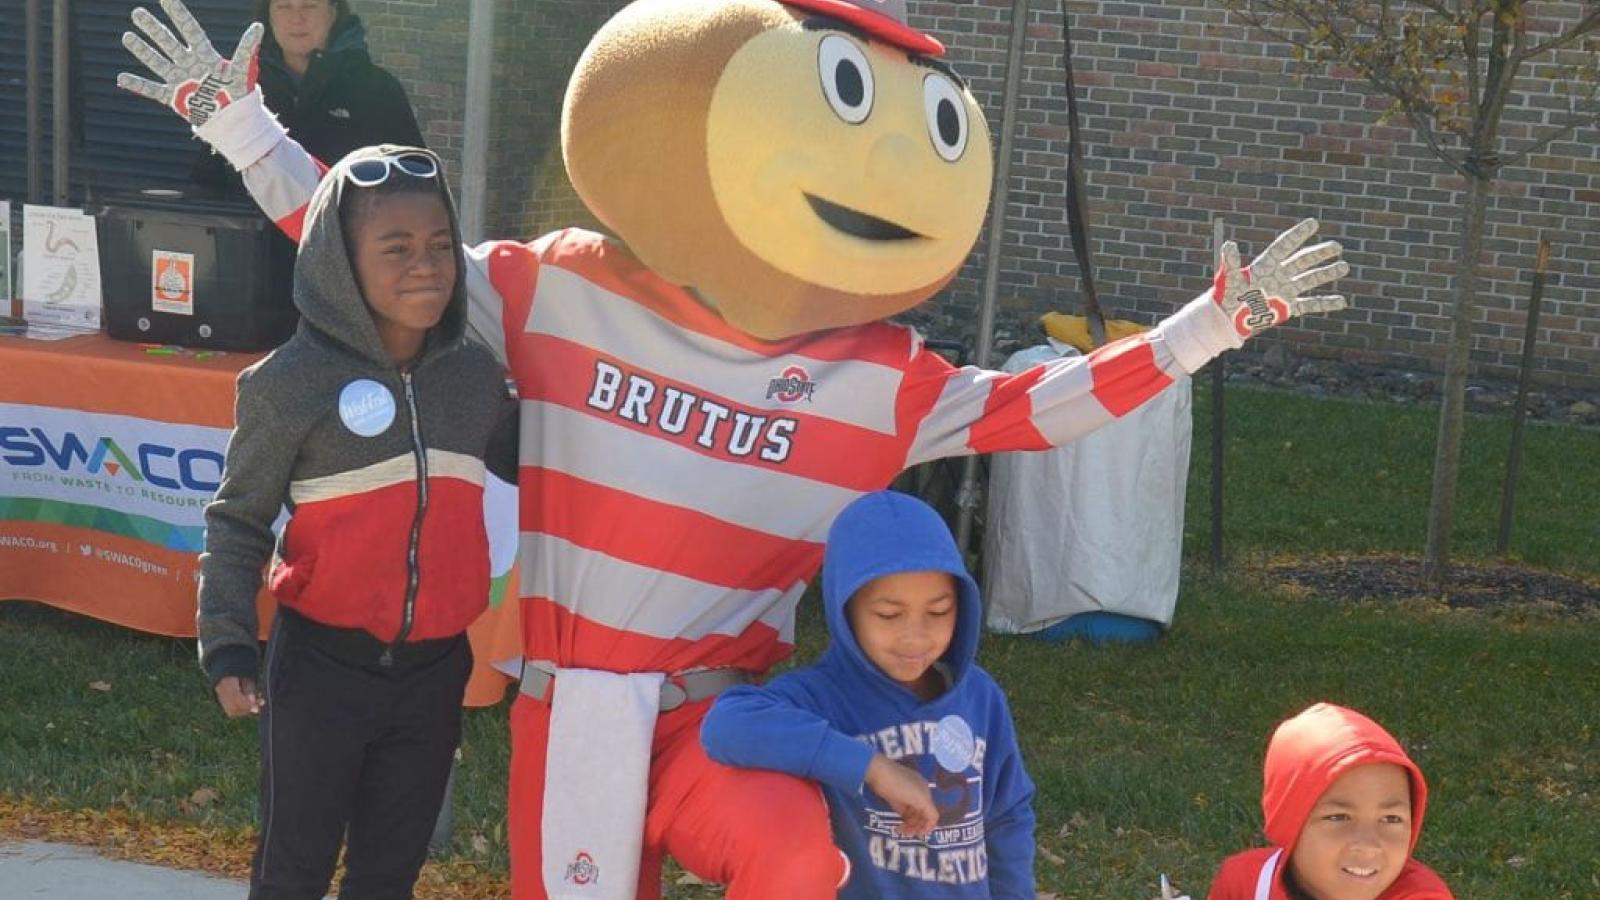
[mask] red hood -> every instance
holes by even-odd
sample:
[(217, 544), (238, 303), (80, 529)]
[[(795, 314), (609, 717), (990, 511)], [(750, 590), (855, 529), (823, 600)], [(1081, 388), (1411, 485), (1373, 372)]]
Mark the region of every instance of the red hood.
[(1355, 766), (1388, 762), (1402, 767), (1409, 773), (1412, 798), (1412, 829), (1410, 847), (1414, 852), (1422, 827), (1427, 799), (1427, 785), (1419, 768), (1385, 729), (1363, 714), (1335, 705), (1320, 702), (1281, 724), (1274, 733), (1266, 753), (1262, 802), (1267, 839), (1285, 849), (1285, 856), (1292, 853), (1300, 833), (1318, 799), (1337, 778)]

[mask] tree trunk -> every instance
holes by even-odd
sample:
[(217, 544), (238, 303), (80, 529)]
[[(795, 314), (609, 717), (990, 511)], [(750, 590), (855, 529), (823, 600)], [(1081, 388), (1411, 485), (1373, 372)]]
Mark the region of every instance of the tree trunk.
[(1424, 578), (1435, 591), (1442, 591), (1448, 571), (1455, 496), (1458, 477), (1465, 398), (1472, 339), (1473, 310), (1478, 290), (1478, 271), (1484, 236), (1486, 207), (1492, 182), (1489, 177), (1481, 174), (1469, 177), (1462, 225), (1459, 266), (1455, 281), (1450, 342), (1447, 353), (1424, 564)]

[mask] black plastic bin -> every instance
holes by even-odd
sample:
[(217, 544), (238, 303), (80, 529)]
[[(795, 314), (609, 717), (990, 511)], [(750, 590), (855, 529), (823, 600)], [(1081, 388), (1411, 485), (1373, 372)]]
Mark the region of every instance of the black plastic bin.
[(196, 191), (148, 190), (109, 197), (88, 207), (97, 224), (101, 266), (104, 322), (111, 337), (131, 341), (179, 345), (192, 348), (255, 351), (271, 349), (290, 337), (298, 318), (291, 299), (293, 247), (252, 204), (212, 197)]

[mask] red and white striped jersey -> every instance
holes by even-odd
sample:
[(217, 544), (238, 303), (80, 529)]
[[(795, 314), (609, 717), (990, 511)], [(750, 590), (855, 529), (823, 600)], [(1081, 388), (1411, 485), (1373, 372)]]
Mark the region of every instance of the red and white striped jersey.
[[(836, 513), (859, 494), (884, 487), (908, 465), (961, 454), (1046, 448), (1072, 440), (1131, 410), (1222, 350), (1239, 345), (1225, 314), (1203, 296), (1152, 330), (1106, 346), (1090, 356), (1057, 360), (1014, 375), (950, 365), (908, 328), (883, 322), (766, 342), (735, 330), (686, 290), (662, 280), (619, 245), (595, 233), (566, 229), (528, 244), (493, 241), (467, 251), (471, 326), (507, 363), (521, 394), (520, 555), (525, 654), (557, 665), (627, 672), (729, 666), (762, 672), (790, 652), (796, 603), (822, 559), (822, 542)], [(286, 138), (244, 175), (259, 203), (293, 236), (322, 167)]]

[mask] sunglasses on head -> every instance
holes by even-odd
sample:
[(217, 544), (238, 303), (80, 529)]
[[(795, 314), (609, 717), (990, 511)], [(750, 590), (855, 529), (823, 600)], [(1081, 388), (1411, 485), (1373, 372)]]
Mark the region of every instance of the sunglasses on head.
[(361, 187), (374, 187), (387, 181), (393, 171), (397, 170), (406, 175), (421, 178), (435, 178), (438, 174), (438, 165), (432, 157), (419, 152), (404, 152), (397, 154), (359, 160), (347, 166), (346, 176), (350, 182)]

